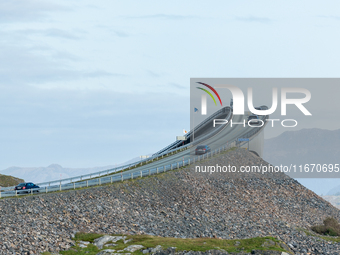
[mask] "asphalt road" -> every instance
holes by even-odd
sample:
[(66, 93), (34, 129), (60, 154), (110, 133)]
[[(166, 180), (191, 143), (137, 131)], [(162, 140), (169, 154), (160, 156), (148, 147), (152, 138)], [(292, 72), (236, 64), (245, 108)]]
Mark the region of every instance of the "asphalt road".
[[(150, 162), (146, 165), (129, 170), (127, 170), (122, 173), (114, 173), (107, 176), (86, 181), (80, 182), (49, 186), (41, 187), (38, 192), (50, 192), (54, 191), (78, 188), (80, 187), (97, 185), (112, 182), (119, 181), (123, 178), (126, 179), (139, 177), (142, 173), (142, 177), (156, 172), (158, 167), (160, 173), (165, 170), (170, 170), (172, 164), (172, 168), (176, 168), (178, 162), (179, 166), (184, 163), (187, 164), (189, 159), (192, 161), (195, 156), (195, 145), (193, 148), (182, 151), (164, 158), (160, 158), (156, 161)], [(208, 145), (211, 149), (213, 151), (227, 145), (236, 140), (243, 137), (247, 133), (256, 127), (248, 127), (250, 126), (243, 127), (243, 125), (233, 125), (227, 124), (217, 134), (201, 142), (200, 144)], [(242, 115), (237, 115), (232, 117), (233, 123), (247, 121), (248, 116)], [(17, 195), (22, 195), (13, 191), (1, 192), (2, 197)], [(212, 129), (207, 126), (209, 133)], [(264, 119), (265, 115), (261, 118)]]

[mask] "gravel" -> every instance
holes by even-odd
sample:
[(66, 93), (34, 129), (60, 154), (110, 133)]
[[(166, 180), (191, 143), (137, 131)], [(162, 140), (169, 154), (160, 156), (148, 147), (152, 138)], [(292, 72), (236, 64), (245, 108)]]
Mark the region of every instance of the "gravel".
[[(330, 216), (340, 219), (340, 211), (323, 199), (294, 180), (283, 174), (201, 173), (195, 172), (195, 166), (158, 175), (112, 185), (59, 193), (43, 194), (36, 196), (0, 200), (0, 254), (39, 254), (45, 251), (56, 252), (68, 249), (75, 244), (72, 238), (77, 231), (110, 234), (147, 234), (160, 236), (184, 238), (211, 237), (227, 239), (248, 238), (260, 236), (273, 236), (286, 243), (295, 254), (340, 254), (340, 245), (323, 240), (318, 237), (308, 236), (297, 228), (308, 228), (313, 225), (322, 223), (323, 219)], [(199, 163), (201, 165), (232, 165), (238, 168), (242, 165), (262, 165), (268, 163), (242, 148)]]

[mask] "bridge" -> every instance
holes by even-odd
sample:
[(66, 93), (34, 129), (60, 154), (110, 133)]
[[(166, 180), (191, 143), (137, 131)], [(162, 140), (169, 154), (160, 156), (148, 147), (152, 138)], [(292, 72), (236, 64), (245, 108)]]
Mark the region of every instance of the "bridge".
[[(37, 183), (40, 189), (32, 189), (28, 191), (31, 194), (38, 193), (45, 193), (94, 186), (147, 176), (173, 170), (213, 156), (234, 147), (241, 147), (246, 148), (258, 155), (262, 156), (263, 151), (264, 133), (264, 128), (266, 124), (267, 115), (259, 116), (264, 123), (263, 126), (247, 125), (247, 123), (249, 113), (245, 115), (233, 115), (232, 109), (228, 106), (221, 109), (210, 116), (185, 135), (185, 141), (176, 141), (157, 152), (150, 157), (130, 164), (90, 174), (64, 179), (41, 183)], [(2, 188), (0, 193), (0, 197), (10, 197), (24, 195), (28, 194), (19, 192), (12, 187)], [(202, 144), (207, 145), (211, 148), (211, 152), (201, 155), (195, 155), (195, 147)], [(214, 119), (224, 120), (226, 124), (213, 126)], [(268, 109), (266, 106), (261, 106), (262, 111)], [(231, 123), (242, 123), (244, 121), (246, 125), (238, 124)]]

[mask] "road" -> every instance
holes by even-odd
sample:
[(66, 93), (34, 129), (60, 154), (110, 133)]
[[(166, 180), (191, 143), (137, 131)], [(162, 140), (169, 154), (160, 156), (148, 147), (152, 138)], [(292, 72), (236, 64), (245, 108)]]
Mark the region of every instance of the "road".
[[(182, 151), (164, 158), (160, 158), (153, 162), (149, 162), (148, 164), (124, 171), (123, 173), (114, 173), (100, 178), (92, 179), (86, 181), (63, 184), (41, 187), (38, 192), (50, 192), (77, 188), (98, 185), (133, 178), (135, 178), (169, 170), (174, 169), (178, 166), (180, 167), (188, 164), (194, 160), (198, 159), (194, 151), (196, 144), (193, 148)], [(229, 124), (223, 127), (218, 133), (199, 143), (207, 145), (211, 148), (212, 152), (221, 148), (228, 146), (239, 138), (246, 137), (247, 134), (255, 129), (259, 129), (261, 127), (251, 127), (238, 124), (232, 126)], [(245, 121), (247, 122), (247, 116), (243, 115), (235, 115), (231, 118), (233, 123), (237, 122), (238, 123)], [(17, 195), (22, 195), (12, 191), (1, 192), (1, 197), (5, 197)], [(209, 127), (205, 129), (210, 133), (212, 129)], [(267, 116), (262, 116), (263, 121)]]

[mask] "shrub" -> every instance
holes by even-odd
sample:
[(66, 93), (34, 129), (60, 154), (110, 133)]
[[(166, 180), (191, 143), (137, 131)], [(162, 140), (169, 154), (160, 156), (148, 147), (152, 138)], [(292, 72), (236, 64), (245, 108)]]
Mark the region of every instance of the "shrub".
[(331, 217), (327, 217), (323, 222), (323, 225), (317, 225), (312, 227), (311, 229), (315, 232), (319, 234), (331, 236), (340, 236), (340, 226), (337, 220)]

